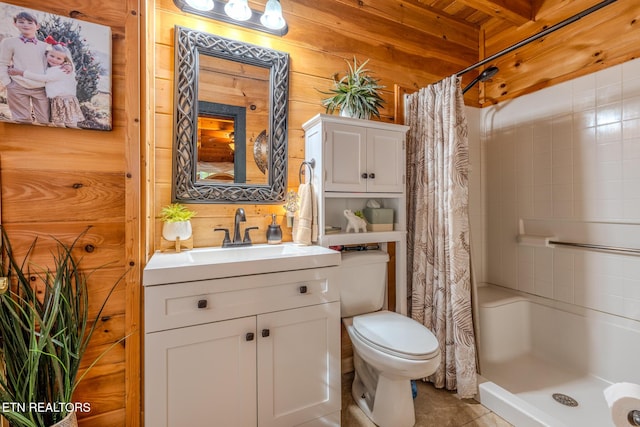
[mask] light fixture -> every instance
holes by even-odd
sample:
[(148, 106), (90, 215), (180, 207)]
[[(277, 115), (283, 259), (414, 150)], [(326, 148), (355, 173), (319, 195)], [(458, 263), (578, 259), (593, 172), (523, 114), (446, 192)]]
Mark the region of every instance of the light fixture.
[(268, 0), (268, 1), (265, 7), (265, 11), (259, 21), (266, 27), (274, 30), (278, 30), (284, 27), (286, 23), (282, 15), (282, 9), (280, 4), (278, 0)]
[(186, 3), (193, 8), (198, 10), (205, 11), (209, 11), (213, 9), (214, 7), (214, 1), (212, 0), (186, 0)]
[(208, 18), (260, 31), (279, 36), (284, 36), (288, 31), (288, 26), (282, 14), (282, 8), (279, 0), (268, 0), (263, 14), (251, 9), (248, 5), (247, 0), (173, 0), (177, 7), (182, 11)]
[(247, 0), (229, 0), (224, 9), (225, 13), (231, 18), (238, 21), (245, 21), (252, 17), (252, 11), (248, 5)]

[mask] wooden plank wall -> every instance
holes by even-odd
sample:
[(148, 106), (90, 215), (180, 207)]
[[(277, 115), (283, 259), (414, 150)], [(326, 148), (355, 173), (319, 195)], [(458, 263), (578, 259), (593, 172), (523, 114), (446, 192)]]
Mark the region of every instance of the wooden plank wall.
[(140, 12), (138, 0), (57, 0), (53, 2), (34, 2), (30, 0), (10, 0), (9, 3), (108, 26), (112, 32), (112, 99), (113, 131), (76, 130), (0, 123), (0, 144), (1, 220), (19, 257), (24, 255), (29, 244), (38, 236), (38, 245), (31, 259), (38, 265), (51, 265), (51, 251), (55, 245), (53, 237), (70, 244), (86, 227), (92, 227), (79, 242), (75, 255), (82, 258), (81, 265), (88, 270), (102, 266), (89, 280), (91, 311), (94, 315), (110, 287), (124, 274), (124, 278), (106, 306), (83, 363), (84, 367), (119, 338), (129, 335), (125, 343), (116, 346), (88, 373), (74, 395), (75, 401), (91, 403), (91, 412), (79, 415), (81, 427), (140, 426), (140, 230), (140, 87), (140, 73), (138, 68)]
[[(161, 224), (158, 219), (159, 209), (170, 202), (173, 93), (173, 26), (178, 25), (287, 52), (291, 55), (289, 107), (289, 161), (288, 186), (297, 189), (299, 166), (304, 156), (302, 124), (316, 113), (323, 112), (320, 102), (324, 95), (318, 90), (327, 90), (335, 73), (343, 75), (347, 61), (355, 55), (361, 60), (370, 59), (368, 66), (386, 87), (383, 93), (386, 105), (382, 112), (382, 120), (394, 122), (393, 86), (416, 90), (461, 70), (483, 58), (510, 46), (599, 2), (595, 0), (555, 0), (537, 1), (531, 9), (537, 14), (530, 22), (521, 17), (516, 21), (522, 24), (516, 27), (512, 19), (495, 20), (481, 28), (467, 22), (439, 13), (433, 8), (412, 0), (385, 2), (369, 0), (333, 0), (329, 1), (297, 0), (283, 2), (284, 13), (289, 25), (289, 33), (282, 38), (246, 30), (240, 27), (182, 13), (171, 0), (155, 0), (155, 29), (147, 41), (156, 48), (147, 59), (154, 65), (150, 85), (156, 99), (148, 123), (155, 135), (149, 152), (155, 156), (153, 178), (149, 188), (154, 216), (149, 230), (154, 239), (148, 250), (159, 246)], [(640, 56), (640, 23), (640, 10), (632, 1), (619, 1), (555, 33), (495, 61), (502, 71), (489, 82), (476, 86), (465, 95), (465, 104), (473, 106), (482, 106), (506, 100)], [(260, 230), (254, 234), (256, 242), (264, 242), (268, 215), (272, 212), (282, 215), (283, 211), (279, 205), (194, 205), (199, 215), (194, 219), (195, 246), (220, 245), (223, 235), (210, 232), (213, 227), (231, 228), (234, 208), (243, 206), (249, 215), (247, 226), (259, 226)], [(255, 10), (263, 10), (265, 0), (249, 2)], [(464, 86), (477, 74), (471, 71), (463, 76)], [(290, 239), (289, 230), (284, 226), (285, 240)]]
[[(324, 111), (320, 103), (325, 96), (319, 90), (329, 90), (334, 72), (343, 75), (347, 67), (345, 60), (351, 60), (355, 54), (360, 61), (370, 59), (368, 66), (386, 87), (383, 96), (386, 101), (381, 120), (393, 122), (393, 84), (397, 83), (417, 89), (455, 72), (476, 61), (478, 49), (478, 28), (437, 14), (406, 2), (377, 2), (361, 6), (356, 1), (344, 0), (325, 1), (301, 0), (282, 2), (290, 33), (281, 38), (186, 14), (180, 11), (171, 0), (155, 0), (155, 29), (147, 42), (155, 46), (148, 63), (155, 64), (153, 87), (156, 101), (149, 123), (155, 134), (150, 152), (155, 154), (153, 192), (155, 218), (153, 230), (154, 248), (160, 248), (161, 223), (158, 219), (160, 209), (171, 201), (171, 161), (173, 100), (174, 24), (290, 53), (289, 130), (288, 186), (297, 190), (299, 167), (304, 158), (304, 137), (301, 125), (314, 115)], [(243, 207), (248, 215), (246, 226), (259, 226), (259, 231), (251, 233), (255, 242), (266, 242), (265, 234), (271, 212), (277, 213), (284, 230), (284, 240), (291, 240), (290, 229), (286, 228), (281, 205), (191, 205), (198, 214), (193, 220), (195, 246), (221, 245), (222, 233), (212, 233), (214, 227), (232, 228), (233, 213), (237, 207)], [(255, 10), (264, 10), (265, 0), (250, 3)]]
[[(484, 92), (480, 86), (472, 91), (480, 94), (480, 103), (493, 104), (510, 99), (588, 74), (640, 57), (640, 8), (636, 1), (619, 0), (553, 33), (506, 55), (489, 64), (498, 66), (501, 70), (490, 82), (484, 85)], [(486, 26), (483, 30), (482, 36), (486, 40), (483, 46), (483, 57), (488, 57), (583, 11), (599, 3), (601, 0), (583, 0), (567, 2), (563, 0), (548, 0), (543, 2), (534, 19), (516, 28)]]

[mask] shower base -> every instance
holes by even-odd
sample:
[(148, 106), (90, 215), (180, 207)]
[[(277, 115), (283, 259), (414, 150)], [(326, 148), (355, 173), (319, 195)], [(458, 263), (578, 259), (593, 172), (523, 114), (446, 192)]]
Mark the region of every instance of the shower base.
[[(500, 363), (483, 363), (479, 396), (481, 403), (515, 426), (520, 427), (570, 427), (581, 426), (614, 427), (608, 407), (603, 396), (603, 391), (610, 383), (589, 375), (574, 373), (531, 355), (523, 355), (512, 360)], [(560, 393), (577, 401), (578, 405), (573, 407), (564, 405), (553, 398), (554, 393)]]
[[(492, 285), (478, 286), (479, 354), (481, 374), (479, 392), (480, 402), (517, 427), (615, 427), (603, 393), (604, 389), (614, 382), (640, 383), (637, 356), (640, 352), (640, 322)], [(561, 403), (574, 403), (578, 406), (568, 406)], [(553, 394), (560, 394), (559, 399), (554, 399)]]

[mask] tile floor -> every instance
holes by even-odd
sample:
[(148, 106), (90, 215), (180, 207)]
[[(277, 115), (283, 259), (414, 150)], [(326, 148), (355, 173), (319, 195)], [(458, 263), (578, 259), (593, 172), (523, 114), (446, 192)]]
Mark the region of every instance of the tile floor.
[[(416, 412), (416, 427), (514, 427), (473, 399), (460, 400), (451, 392), (435, 389), (432, 384), (418, 381), (418, 395), (414, 401)], [(351, 396), (351, 383), (353, 379), (353, 373), (349, 373), (342, 376), (342, 418), (341, 423), (342, 427), (376, 427), (356, 405)]]

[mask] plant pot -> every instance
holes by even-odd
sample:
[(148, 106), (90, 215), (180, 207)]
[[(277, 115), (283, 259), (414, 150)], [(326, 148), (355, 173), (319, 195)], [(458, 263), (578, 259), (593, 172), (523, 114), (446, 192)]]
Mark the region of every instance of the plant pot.
[(64, 418), (60, 421), (52, 425), (51, 427), (78, 427), (77, 417), (76, 416), (76, 412), (72, 411)]
[(163, 238), (168, 241), (175, 241), (179, 239), (183, 241), (189, 239), (192, 234), (192, 227), (190, 221), (179, 221), (177, 222), (166, 222), (163, 224), (162, 235)]
[(360, 117), (356, 114), (347, 106), (343, 106), (340, 111), (340, 116), (342, 117), (357, 118), (366, 119), (370, 119), (370, 114), (366, 114), (362, 117)]

